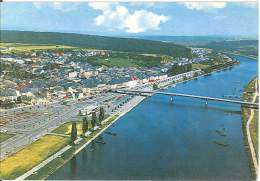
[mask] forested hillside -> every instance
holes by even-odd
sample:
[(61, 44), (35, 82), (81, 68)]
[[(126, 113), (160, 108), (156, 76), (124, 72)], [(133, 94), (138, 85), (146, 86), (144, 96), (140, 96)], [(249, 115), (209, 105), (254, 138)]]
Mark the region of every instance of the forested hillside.
[(41, 32), (17, 31), (1, 31), (1, 42), (12, 43), (19, 43), (42, 44), (51, 44), (64, 45), (78, 47), (82, 48), (99, 49), (116, 51), (137, 53), (156, 54), (168, 55), (174, 57), (190, 57), (191, 55), (190, 49), (180, 45), (176, 45), (171, 43), (166, 43), (157, 41), (147, 40), (128, 38), (120, 38), (100, 36), (92, 35), (88, 35), (68, 33)]

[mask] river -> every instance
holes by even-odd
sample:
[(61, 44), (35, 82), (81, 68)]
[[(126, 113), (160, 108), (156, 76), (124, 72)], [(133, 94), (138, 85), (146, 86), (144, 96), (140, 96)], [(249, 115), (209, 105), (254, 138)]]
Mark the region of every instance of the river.
[[(199, 100), (186, 98), (175, 98), (172, 104), (169, 97), (160, 95), (156, 95), (146, 99), (127, 114), (121, 118), (112, 126), (107, 130), (117, 134), (116, 136), (104, 133), (102, 134), (102, 138), (107, 144), (94, 143), (88, 146), (79, 153), (62, 167), (47, 178), (50, 179), (64, 179), (68, 180), (91, 179), (206, 179), (234, 179), (250, 179), (251, 175), (248, 156), (245, 147), (242, 129), (240, 109), (239, 105), (216, 102), (209, 102), (207, 107), (203, 100)], [(221, 98), (225, 95), (233, 95), (241, 97), (244, 89), (248, 82), (257, 75), (257, 61), (248, 58), (237, 56), (233, 57), (241, 62), (232, 69), (213, 73), (209, 76), (200, 77), (198, 79), (179, 84), (164, 91), (217, 97)]]

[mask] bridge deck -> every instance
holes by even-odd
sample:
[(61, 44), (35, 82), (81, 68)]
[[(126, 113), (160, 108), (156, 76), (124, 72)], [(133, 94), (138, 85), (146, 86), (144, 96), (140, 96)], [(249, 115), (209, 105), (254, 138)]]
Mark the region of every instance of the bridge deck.
[(258, 108), (259, 104), (257, 103), (248, 102), (242, 101), (229, 99), (217, 98), (205, 96), (201, 96), (188, 94), (178, 93), (172, 93), (157, 91), (148, 91), (130, 90), (116, 90), (118, 91), (114, 91), (114, 92), (126, 94), (126, 93), (130, 93), (143, 94), (141, 93), (148, 94), (158, 94), (172, 96), (176, 96), (187, 97), (200, 99), (216, 101), (222, 102), (226, 102), (238, 104), (242, 105), (257, 106)]

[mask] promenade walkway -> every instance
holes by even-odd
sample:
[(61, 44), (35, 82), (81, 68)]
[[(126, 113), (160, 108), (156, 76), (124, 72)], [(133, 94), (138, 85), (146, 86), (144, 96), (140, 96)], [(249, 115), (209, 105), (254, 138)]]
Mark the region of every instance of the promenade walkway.
[(65, 137), (69, 137), (71, 136), (66, 134), (52, 133), (48, 133), (48, 135), (62, 136)]

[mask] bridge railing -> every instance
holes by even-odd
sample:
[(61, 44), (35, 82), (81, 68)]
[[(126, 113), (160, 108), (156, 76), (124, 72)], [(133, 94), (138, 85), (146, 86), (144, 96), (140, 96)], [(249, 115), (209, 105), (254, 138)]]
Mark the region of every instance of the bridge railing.
[(253, 107), (258, 109), (259, 105), (258, 103), (247, 102), (243, 101), (228, 99), (218, 98), (206, 96), (192, 95), (191, 94), (175, 93), (164, 92), (156, 91), (149, 91), (131, 90), (119, 90), (115, 91), (112, 91), (116, 93), (127, 94), (143, 96), (147, 96), (155, 94), (167, 95), (168, 96), (174, 97), (175, 96), (186, 97), (198, 99), (202, 99), (207, 101), (211, 100), (212, 101), (224, 102), (238, 104), (245, 106)]

